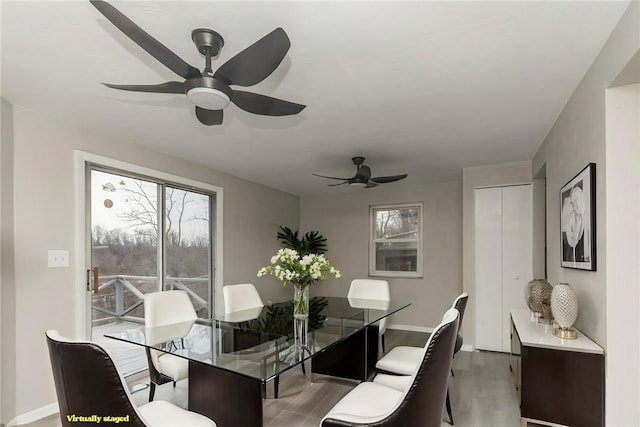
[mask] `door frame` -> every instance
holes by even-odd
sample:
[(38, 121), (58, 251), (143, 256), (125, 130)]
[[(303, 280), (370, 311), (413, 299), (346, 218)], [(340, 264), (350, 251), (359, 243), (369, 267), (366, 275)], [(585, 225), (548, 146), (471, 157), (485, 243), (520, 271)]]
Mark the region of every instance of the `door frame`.
[(223, 188), (206, 183), (110, 158), (74, 149), (74, 182), (75, 204), (74, 208), (75, 216), (74, 220), (75, 228), (75, 293), (74, 309), (75, 335), (76, 339), (86, 339), (90, 337), (89, 323), (91, 306), (88, 296), (86, 284), (87, 279), (86, 274), (88, 258), (88, 243), (86, 222), (89, 214), (89, 207), (87, 203), (89, 191), (87, 184), (86, 163), (92, 163), (112, 169), (125, 171), (185, 186), (208, 191), (216, 194), (215, 213), (215, 224), (216, 230), (213, 245), (215, 253), (213, 260), (213, 266), (214, 278), (213, 282), (211, 316), (222, 308), (222, 303), (216, 295), (222, 295), (223, 273)]

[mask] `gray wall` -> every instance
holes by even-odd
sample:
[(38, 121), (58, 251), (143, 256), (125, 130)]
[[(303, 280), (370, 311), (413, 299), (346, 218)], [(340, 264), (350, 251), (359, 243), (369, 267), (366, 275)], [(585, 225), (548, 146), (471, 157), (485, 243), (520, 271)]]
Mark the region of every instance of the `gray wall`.
[(342, 273), (342, 278), (329, 280), (312, 289), (312, 295), (346, 296), (352, 278), (368, 278), (369, 230), (369, 205), (417, 202), (423, 202), (424, 209), (423, 216), (423, 278), (415, 279), (388, 278), (392, 298), (412, 302), (411, 306), (392, 317), (389, 324), (416, 330), (427, 330), (434, 327), (439, 323), (444, 312), (462, 291), (462, 272), (461, 267), (462, 245), (462, 193), (461, 182), (442, 182), (395, 190), (392, 184), (373, 189), (351, 188), (347, 194), (332, 196), (302, 197), (300, 210), (301, 231), (317, 230), (328, 239), (328, 258)]
[[(580, 312), (576, 324), (579, 329), (602, 346), (606, 347), (606, 319), (605, 300), (607, 259), (606, 218), (606, 193), (605, 189), (607, 169), (605, 159), (605, 91), (640, 47), (640, 39), (638, 35), (639, 5), (637, 1), (632, 3), (596, 59), (571, 97), (533, 159), (533, 174), (546, 165), (547, 199), (547, 264), (549, 280), (552, 284), (560, 282), (570, 283), (577, 292)], [(560, 252), (559, 189), (590, 162), (596, 163), (596, 180), (597, 258), (598, 264), (596, 272), (588, 272), (560, 267)]]
[[(222, 187), (224, 191), (224, 283), (255, 282), (257, 270), (266, 263), (279, 246), (275, 237), (278, 224), (298, 225), (299, 201), (297, 197), (114, 139), (56, 121), (15, 106), (13, 110), (13, 178), (15, 278), (15, 314), (2, 322), (3, 329), (15, 328), (17, 332), (14, 349), (16, 357), (15, 363), (3, 358), (3, 369), (14, 370), (16, 380), (15, 403), (7, 402), (2, 423), (56, 401), (44, 336), (45, 329), (54, 328), (68, 336), (73, 336), (75, 329), (74, 308), (75, 293), (74, 280), (78, 266), (74, 265), (75, 253), (74, 161), (73, 149), (80, 150)], [(70, 249), (70, 268), (47, 268), (47, 249)], [(289, 294), (274, 281), (264, 280), (259, 287), (265, 299), (281, 300)], [(14, 392), (2, 379), (3, 397)], [(11, 201), (3, 189), (3, 204)]]
[[(607, 156), (618, 156), (622, 161), (635, 163), (630, 168), (638, 168), (638, 160), (628, 156), (619, 156), (617, 141), (607, 139), (605, 98), (607, 89), (623, 70), (640, 48), (640, 2), (633, 1), (568, 102), (533, 159), (533, 173), (546, 166), (547, 198), (547, 266), (550, 283), (567, 282), (573, 286), (578, 296), (579, 310), (576, 326), (604, 348), (607, 355), (607, 398), (606, 407), (607, 425), (614, 426), (638, 425), (640, 421), (637, 402), (639, 378), (638, 373), (640, 361), (637, 354), (640, 327), (637, 318), (630, 318), (624, 306), (613, 306), (608, 302), (609, 287), (623, 293), (627, 292), (633, 312), (637, 312), (640, 307), (633, 295), (639, 284), (636, 277), (624, 282), (608, 283), (607, 278), (626, 274), (625, 268), (618, 263), (610, 265), (607, 212), (623, 208), (638, 211), (637, 200), (630, 198), (621, 205), (619, 196), (610, 201), (607, 191), (611, 187), (607, 181), (611, 167), (618, 168), (607, 160)], [(560, 267), (559, 188), (590, 162), (597, 164), (596, 183), (597, 256), (598, 266), (596, 272), (579, 271)], [(615, 253), (626, 252), (633, 253), (638, 244), (631, 227), (627, 241), (616, 241)], [(611, 360), (623, 367), (624, 372), (612, 370)], [(637, 396), (633, 401), (614, 398), (620, 396)], [(633, 189), (639, 182), (627, 183)], [(609, 271), (610, 267), (621, 271)], [(610, 338), (614, 345), (609, 346)]]
[(16, 333), (14, 321), (15, 315), (15, 291), (13, 247), (13, 160), (13, 109), (4, 99), (0, 99), (1, 103), (0, 167), (0, 241), (0, 424), (14, 415), (16, 378), (14, 369), (16, 358), (16, 354), (14, 350), (16, 341)]

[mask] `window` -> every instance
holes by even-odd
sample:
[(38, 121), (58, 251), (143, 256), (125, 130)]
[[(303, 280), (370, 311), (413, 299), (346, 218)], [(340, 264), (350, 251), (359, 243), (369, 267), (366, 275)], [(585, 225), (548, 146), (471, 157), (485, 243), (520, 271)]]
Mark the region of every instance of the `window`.
[(396, 205), (370, 206), (371, 237), (369, 274), (373, 276), (409, 277), (422, 277), (422, 203)]

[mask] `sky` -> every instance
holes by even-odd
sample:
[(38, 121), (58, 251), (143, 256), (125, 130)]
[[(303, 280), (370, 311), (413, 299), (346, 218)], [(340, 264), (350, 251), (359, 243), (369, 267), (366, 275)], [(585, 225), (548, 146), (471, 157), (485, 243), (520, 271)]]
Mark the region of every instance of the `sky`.
[[(106, 229), (132, 230), (136, 228), (123, 220), (122, 215), (134, 208), (140, 210), (141, 206), (134, 201), (130, 192), (125, 191), (125, 188), (136, 189), (135, 182), (141, 183), (152, 202), (156, 203), (157, 184), (138, 179), (134, 179), (114, 174), (93, 170), (91, 174), (91, 212), (92, 230), (97, 224)], [(201, 220), (188, 220), (195, 217), (208, 217), (209, 208), (208, 203), (208, 196), (189, 191), (188, 198), (190, 202), (186, 204), (182, 228), (184, 238), (189, 239), (197, 235), (208, 236), (208, 222)], [(175, 224), (178, 220), (175, 212), (173, 218)], [(181, 189), (174, 194), (183, 194)]]

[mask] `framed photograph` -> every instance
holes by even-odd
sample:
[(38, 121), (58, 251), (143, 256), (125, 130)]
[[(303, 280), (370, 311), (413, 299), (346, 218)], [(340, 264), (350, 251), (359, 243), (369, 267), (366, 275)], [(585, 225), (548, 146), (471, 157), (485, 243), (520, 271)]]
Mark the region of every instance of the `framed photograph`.
[(560, 222), (561, 234), (561, 266), (569, 268), (596, 271), (596, 226), (595, 179), (596, 167), (595, 163), (590, 163), (572, 179), (560, 189), (560, 196), (561, 218)]

